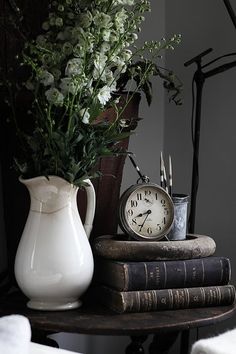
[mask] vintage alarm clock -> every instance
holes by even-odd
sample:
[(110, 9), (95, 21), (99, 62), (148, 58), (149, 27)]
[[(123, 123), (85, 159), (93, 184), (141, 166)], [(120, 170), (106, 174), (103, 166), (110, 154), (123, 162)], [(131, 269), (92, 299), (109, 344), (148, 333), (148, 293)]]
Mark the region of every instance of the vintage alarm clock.
[(120, 227), (126, 234), (137, 240), (159, 240), (169, 233), (174, 220), (174, 206), (171, 198), (164, 188), (156, 184), (147, 182), (137, 183), (126, 190), (121, 197), (118, 210)]

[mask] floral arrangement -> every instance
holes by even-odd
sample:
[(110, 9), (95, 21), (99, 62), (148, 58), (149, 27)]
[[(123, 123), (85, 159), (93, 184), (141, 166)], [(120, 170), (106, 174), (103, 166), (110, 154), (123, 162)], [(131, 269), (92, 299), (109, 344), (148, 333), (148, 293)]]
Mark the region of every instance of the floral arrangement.
[[(15, 160), (18, 170), (25, 178), (43, 175), (59, 175), (75, 185), (80, 185), (85, 178), (96, 176), (96, 164), (101, 157), (120, 153), (117, 143), (128, 135), (126, 129), (128, 124), (121, 114), (136, 92), (141, 90), (145, 92), (147, 100), (151, 103), (151, 78), (156, 75), (163, 79), (165, 88), (175, 93), (170, 98), (179, 103), (177, 96), (181, 84), (176, 85), (173, 73), (160, 68), (157, 64), (162, 50), (171, 49), (180, 42), (180, 36), (175, 35), (168, 42), (164, 39), (160, 41), (145, 42), (141, 48), (137, 48), (135, 44), (146, 12), (150, 11), (150, 4), (148, 0), (52, 0), (49, 4), (49, 16), (42, 25), (42, 32), (33, 40), (25, 43), (25, 47), (19, 57), (22, 66), (27, 69), (28, 77), (21, 85), (17, 84), (17, 90), (26, 90), (30, 92), (31, 104), (27, 119), (31, 128), (22, 131), (15, 112), (13, 111), (22, 153)], [(112, 121), (97, 119), (102, 112), (111, 107), (116, 111), (116, 118)], [(120, 93), (125, 90), (129, 92), (124, 105), (119, 104)], [(9, 101), (12, 108), (14, 103)]]

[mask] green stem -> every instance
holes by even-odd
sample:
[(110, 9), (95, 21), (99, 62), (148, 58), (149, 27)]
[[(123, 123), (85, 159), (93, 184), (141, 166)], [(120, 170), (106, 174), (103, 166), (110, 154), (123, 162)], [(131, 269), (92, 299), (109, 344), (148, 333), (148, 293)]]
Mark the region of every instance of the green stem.
[(130, 96), (128, 96), (128, 100), (126, 100), (126, 104), (123, 106), (122, 107), (118, 114), (118, 118), (117, 119), (121, 118), (119, 117), (121, 116), (128, 105), (130, 103), (136, 92), (138, 92), (140, 88), (142, 85), (142, 83), (152, 64), (153, 63), (149, 64), (147, 69), (145, 71), (143, 75), (141, 80), (140, 81), (139, 85), (137, 85), (137, 86)]

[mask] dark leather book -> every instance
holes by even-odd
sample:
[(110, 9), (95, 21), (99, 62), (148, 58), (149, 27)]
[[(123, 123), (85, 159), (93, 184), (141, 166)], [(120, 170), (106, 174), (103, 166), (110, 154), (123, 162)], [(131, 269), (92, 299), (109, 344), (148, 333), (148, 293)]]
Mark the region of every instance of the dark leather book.
[(171, 289), (151, 290), (137, 291), (119, 292), (108, 287), (102, 286), (98, 287), (96, 292), (99, 300), (102, 304), (108, 307), (112, 310), (119, 313), (143, 312), (165, 310), (172, 310), (203, 307), (231, 305), (235, 300), (235, 288), (231, 285), (226, 285), (222, 286), (200, 287), (193, 288)]
[(95, 267), (95, 273), (94, 277), (95, 281), (113, 288), (120, 291), (126, 291), (170, 288), (193, 287), (217, 285), (225, 285), (229, 283), (231, 276), (230, 260), (225, 257), (208, 257), (204, 258), (184, 260), (172, 261), (136, 262), (124, 262), (99, 258), (96, 260)]

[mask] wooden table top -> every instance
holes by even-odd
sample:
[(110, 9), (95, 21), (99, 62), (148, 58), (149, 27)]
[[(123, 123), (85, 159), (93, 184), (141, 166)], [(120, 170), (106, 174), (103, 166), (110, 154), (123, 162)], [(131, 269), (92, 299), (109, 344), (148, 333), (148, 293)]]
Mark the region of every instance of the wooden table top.
[(215, 324), (232, 317), (236, 310), (236, 305), (180, 310), (125, 314), (117, 314), (99, 305), (84, 304), (81, 308), (74, 310), (48, 312), (28, 309), (26, 306), (27, 299), (19, 292), (15, 292), (0, 299), (0, 315), (17, 314), (25, 315), (30, 321), (32, 329), (55, 333), (60, 332), (105, 335), (138, 335), (162, 333), (172, 331), (179, 331)]

